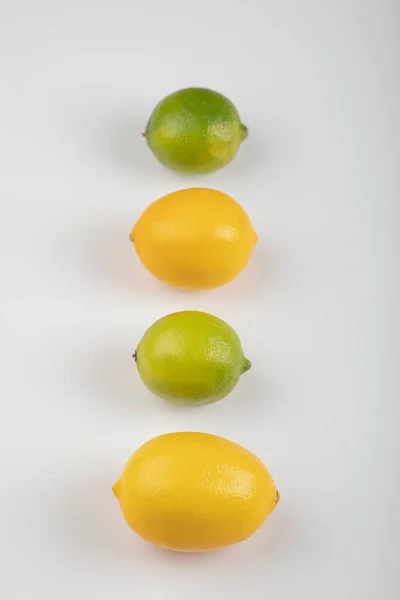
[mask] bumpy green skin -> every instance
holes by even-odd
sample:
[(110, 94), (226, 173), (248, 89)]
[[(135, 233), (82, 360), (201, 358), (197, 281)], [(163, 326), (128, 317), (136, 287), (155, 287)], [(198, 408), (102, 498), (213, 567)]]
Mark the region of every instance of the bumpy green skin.
[(242, 141), (248, 136), (247, 128), (241, 123), (239, 115), (234, 105), (222, 95), (214, 91), (204, 88), (187, 88), (173, 93), (162, 100), (155, 108), (147, 124), (145, 135), (149, 147), (161, 163), (172, 170), (188, 173), (209, 173), (217, 170), (228, 164), (236, 154)]
[(139, 373), (146, 386), (156, 395), (175, 403), (190, 406), (213, 403), (227, 396), (236, 385), (241, 374), (250, 369), (252, 363), (244, 357), (240, 340), (234, 330), (223, 321), (209, 314), (195, 311), (185, 311), (167, 315), (153, 324), (145, 333), (137, 348), (136, 356)]

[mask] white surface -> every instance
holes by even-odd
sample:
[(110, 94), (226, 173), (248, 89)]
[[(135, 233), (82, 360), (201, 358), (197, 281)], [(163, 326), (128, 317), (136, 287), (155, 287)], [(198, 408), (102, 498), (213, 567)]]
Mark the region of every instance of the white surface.
[[(398, 506), (399, 336), (399, 161), (399, 18), (396, 1), (277, 1), (202, 0), (192, 14), (185, 1), (85, 0), (62, 2), (18, 0), (2, 4), (0, 23), (0, 190), (2, 206), (0, 233), (3, 290), (1, 300), (0, 545), (2, 595), (10, 600), (25, 598), (163, 599), (295, 600), (396, 600), (400, 593), (397, 567), (400, 529)], [(110, 489), (132, 451), (150, 437), (168, 431), (189, 429), (218, 433), (250, 448), (265, 461), (279, 484), (282, 501), (263, 529), (247, 543), (214, 554), (182, 556), (155, 550), (128, 531)], [(232, 195), (247, 208), (261, 239), (249, 268), (231, 285), (210, 293), (183, 294), (162, 286), (141, 267), (128, 241), (129, 230), (146, 205), (168, 191), (191, 186), (215, 187)], [(212, 406), (189, 410), (174, 408), (151, 396), (142, 386), (130, 356), (145, 328), (162, 315), (184, 308), (207, 310), (224, 318), (237, 329), (253, 367), (229, 398)], [(227, 94), (235, 102), (251, 134), (234, 162), (225, 169), (208, 177), (181, 177), (160, 167), (139, 136), (154, 105), (168, 92), (190, 85), (205, 85)]]

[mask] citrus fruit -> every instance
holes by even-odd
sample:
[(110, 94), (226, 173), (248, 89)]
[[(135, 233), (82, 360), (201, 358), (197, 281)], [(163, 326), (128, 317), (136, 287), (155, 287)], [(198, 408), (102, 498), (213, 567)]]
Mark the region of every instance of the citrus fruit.
[(170, 314), (160, 319), (148, 328), (138, 345), (135, 355), (138, 371), (144, 383), (154, 394), (165, 399), (187, 406), (213, 403), (227, 396), (236, 385), (241, 374), (250, 369), (251, 363), (244, 356), (240, 340), (234, 330), (226, 323), (213, 315), (196, 311), (184, 311)]
[(145, 137), (152, 152), (163, 165), (171, 169), (188, 173), (208, 173), (223, 167), (231, 161), (237, 152), (241, 143), (248, 135), (247, 129), (241, 122), (238, 112), (233, 104), (225, 97), (219, 93), (205, 88), (193, 88), (180, 89), (164, 98), (154, 109), (146, 126)]
[(257, 237), (249, 218), (244, 210), (233, 198), (219, 191), (203, 188), (192, 188), (174, 192), (159, 199), (148, 206), (137, 221), (131, 233), (131, 240), (140, 259), (146, 268), (158, 279), (175, 287), (190, 290), (215, 288), (230, 282), (243, 270), (250, 258), (257, 241)]
[(275, 507), (280, 497), (272, 477), (262, 462), (252, 453), (239, 445), (220, 437), (203, 433), (182, 432), (163, 435), (150, 440), (138, 449), (128, 461), (121, 477), (112, 488), (119, 502), (123, 516), (129, 526), (142, 538), (162, 548), (183, 552), (200, 552), (220, 548), (240, 542), (250, 537), (262, 524)]

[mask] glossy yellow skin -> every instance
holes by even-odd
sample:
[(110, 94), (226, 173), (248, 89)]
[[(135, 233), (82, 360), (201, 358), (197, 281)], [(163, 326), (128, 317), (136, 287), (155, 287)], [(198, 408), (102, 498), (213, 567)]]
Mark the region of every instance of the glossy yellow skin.
[(273, 479), (261, 461), (249, 451), (234, 443), (219, 437), (202, 433), (185, 432), (162, 435), (147, 442), (131, 456), (120, 479), (113, 488), (126, 522), (142, 538), (162, 548), (183, 552), (200, 552), (220, 548), (240, 542), (251, 536), (262, 524), (275, 507), (279, 498)]
[(175, 287), (190, 290), (214, 288), (224, 285), (232, 280), (243, 270), (250, 258), (257, 240), (257, 236), (247, 214), (239, 204), (226, 194), (212, 189), (194, 188), (177, 191), (165, 196), (152, 203), (142, 214), (132, 231), (131, 238), (138, 255), (145, 267), (158, 279)]

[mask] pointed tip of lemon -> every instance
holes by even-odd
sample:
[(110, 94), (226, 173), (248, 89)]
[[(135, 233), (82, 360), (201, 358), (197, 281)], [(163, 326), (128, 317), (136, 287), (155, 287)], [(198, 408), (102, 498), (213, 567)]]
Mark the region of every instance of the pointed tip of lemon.
[(243, 142), (248, 136), (248, 128), (242, 123), (241, 122), (240, 128), (241, 138)]
[(134, 243), (134, 228), (133, 228), (130, 234), (129, 238), (132, 243)]
[(121, 488), (121, 483), (119, 479), (113, 486), (112, 488), (112, 492), (113, 492), (117, 499), (119, 499)]
[(243, 361), (242, 370), (242, 374), (249, 370), (251, 367), (252, 366), (251, 361), (244, 357)]
[(278, 490), (276, 490), (276, 495), (275, 504), (276, 506), (279, 502), (280, 498), (280, 494)]

